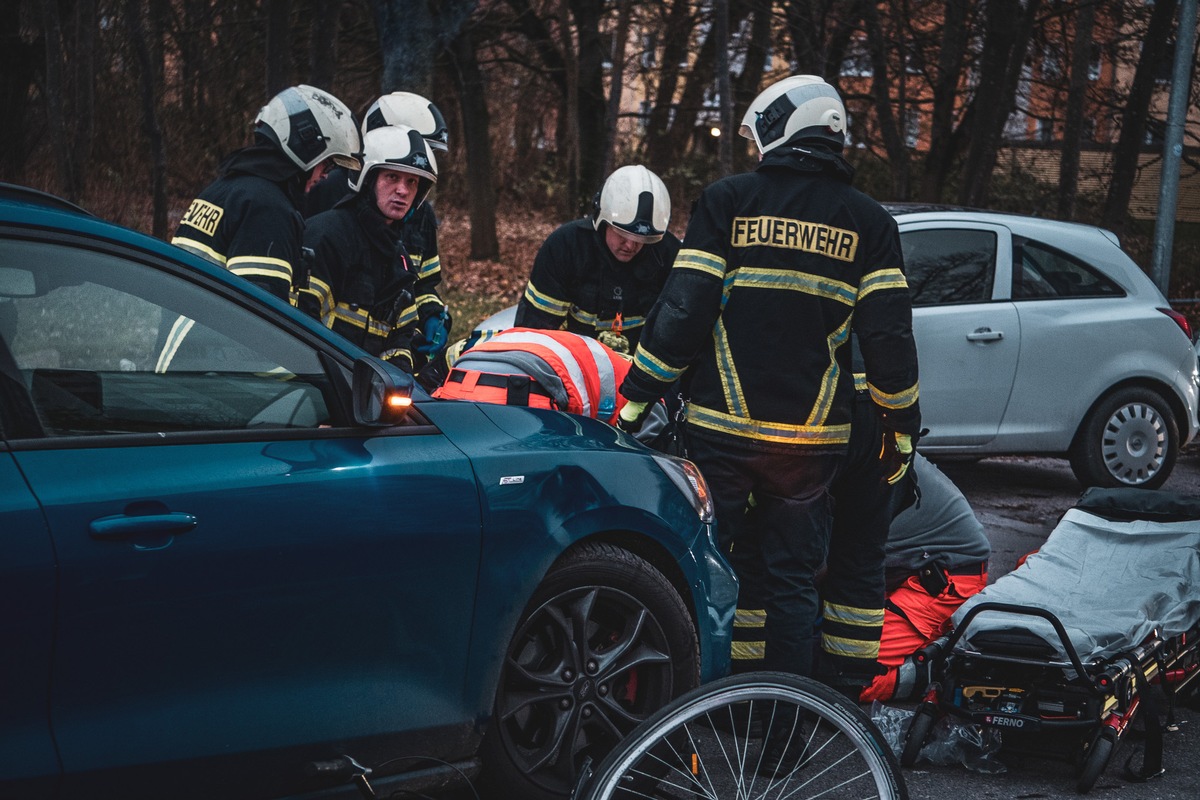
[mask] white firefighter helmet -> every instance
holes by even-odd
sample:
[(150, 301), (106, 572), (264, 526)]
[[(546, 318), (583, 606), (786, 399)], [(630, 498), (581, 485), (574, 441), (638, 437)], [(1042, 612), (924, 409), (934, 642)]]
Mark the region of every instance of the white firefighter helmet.
[(340, 165), (352, 169), (358, 169), (361, 140), (352, 113), (346, 105), (329, 93), (308, 85), (298, 85), (284, 90), (271, 99), (258, 113), (255, 119), (255, 130), (270, 139), (294, 162), (305, 170), (309, 170), (330, 157)]
[(421, 205), (436, 182), (438, 173), (436, 161), (425, 139), (414, 129), (402, 125), (382, 127), (368, 132), (364, 138), (363, 168), (350, 174), (350, 186), (356, 193), (372, 183), (367, 179), (372, 171), (382, 169), (399, 171), (416, 175), (420, 180), (417, 194), (411, 206), (414, 209)]
[(838, 92), (820, 77), (813, 75), (796, 75), (781, 80), (766, 88), (752, 101), (743, 118), (739, 133), (746, 138), (752, 139), (763, 154), (794, 139), (811, 139), (823, 141), (840, 150), (845, 140), (846, 111)]
[(448, 151), (448, 130), (443, 116), (436, 105), (421, 95), (409, 92), (397, 91), (378, 98), (368, 109), (363, 121), (362, 130), (364, 135), (371, 130), (385, 126), (405, 125), (418, 131), (435, 150)]
[(661, 240), (669, 224), (671, 212), (670, 198), (666, 187), (660, 178), (644, 166), (632, 165), (618, 168), (607, 179), (597, 199), (593, 219), (594, 226), (598, 231), (603, 223), (607, 223), (633, 239), (647, 243), (652, 243)]

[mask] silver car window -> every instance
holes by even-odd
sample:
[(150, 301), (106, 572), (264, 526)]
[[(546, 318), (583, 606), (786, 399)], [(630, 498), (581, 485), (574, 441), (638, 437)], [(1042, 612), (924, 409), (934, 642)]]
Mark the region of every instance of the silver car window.
[(993, 231), (959, 228), (925, 229), (902, 232), (901, 236), (906, 276), (914, 305), (933, 305), (959, 303), (985, 302), (991, 299), (996, 268), (997, 236)]

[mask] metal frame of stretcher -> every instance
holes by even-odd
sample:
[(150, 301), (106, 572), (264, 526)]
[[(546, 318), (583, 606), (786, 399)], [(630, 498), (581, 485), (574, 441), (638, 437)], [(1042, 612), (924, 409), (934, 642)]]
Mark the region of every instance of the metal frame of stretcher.
[[(1161, 773), (1162, 735), (1157, 697), (1144, 689), (1155, 683), (1167, 696), (1167, 727), (1172, 727), (1175, 702), (1200, 674), (1200, 621), (1183, 634), (1164, 639), (1156, 632), (1137, 645), (1109, 657), (1083, 663), (1059, 618), (1046, 609), (998, 602), (980, 602), (969, 610), (952, 633), (917, 652), (916, 662), (929, 668), (930, 683), (905, 735), (901, 761), (907, 767), (915, 763), (939, 716), (950, 714), (967, 723), (1001, 730), (1004, 750), (1064, 755), (1075, 762), (1078, 792), (1087, 792), (1106, 767), (1137, 714), (1144, 708), (1147, 712), (1145, 748), (1141, 767), (1126, 763), (1127, 778), (1140, 781)], [(1065, 660), (1042, 638), (1016, 627), (990, 631), (968, 638), (972, 622), (989, 611), (1038, 617), (1050, 623), (1061, 642)]]

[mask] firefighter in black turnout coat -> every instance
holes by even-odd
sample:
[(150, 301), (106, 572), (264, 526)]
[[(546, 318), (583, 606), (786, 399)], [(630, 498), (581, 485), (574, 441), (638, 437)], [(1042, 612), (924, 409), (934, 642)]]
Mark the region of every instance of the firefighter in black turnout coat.
[[(335, 165), (357, 169), (361, 141), (353, 114), (339, 99), (319, 89), (301, 84), (284, 90), (270, 100), (256, 115), (254, 144), (230, 154), (221, 165), (219, 177), (194, 199), (181, 220), (171, 243), (241, 276), (283, 300), (291, 300), (294, 286), (304, 282), (301, 254), (304, 224), (300, 210), (307, 188), (319, 181)], [(194, 330), (195, 323), (184, 316), (167, 321), (160, 336), (159, 372), (171, 369), (221, 369), (219, 347), (207, 333)]]
[[(438, 220), (431, 201), (427, 199), (408, 216), (401, 226), (401, 237), (412, 266), (417, 273), (420, 290), (415, 299), (419, 321), (413, 354), (418, 368), (441, 353), (449, 343), (451, 316), (439, 293), (442, 269), (438, 245)], [(367, 109), (362, 122), (362, 136), (377, 128), (403, 125), (418, 131), (436, 158), (443, 159), (448, 151), (448, 129), (443, 116), (435, 104), (421, 95), (409, 92), (397, 91), (380, 97)], [(310, 217), (332, 208), (351, 191), (348, 170), (336, 169), (315, 185), (306, 197), (306, 216)]]
[(353, 193), (342, 199), (332, 210), (313, 216), (308, 222), (304, 243), (314, 251), (314, 261), (308, 291), (301, 295), (299, 307), (351, 341), (411, 373), (413, 369), (412, 341), (418, 324), (417, 297), (422, 291), (422, 278), (402, 243), (401, 228), (405, 220), (423, 203), (438, 176), (435, 159), (419, 132), (405, 126), (391, 126), (369, 131), (364, 138), (363, 170), (352, 175)]
[(526, 289), (517, 309), (515, 324), (519, 327), (566, 330), (599, 340), (619, 353), (631, 353), (638, 343), (647, 315), (662, 289), (681, 243), (667, 229), (672, 208), (666, 187), (654, 173), (639, 164), (619, 168), (610, 175), (596, 199), (592, 217), (566, 223), (553, 232), (538, 251)]
[[(899, 481), (912, 457), (912, 442), (919, 430), (917, 359), (911, 331), (911, 309), (896, 223), (879, 204), (850, 186), (853, 170), (841, 156), (846, 112), (836, 91), (817, 76), (793, 76), (770, 86), (753, 101), (743, 121), (742, 134), (754, 140), (763, 158), (754, 172), (720, 179), (701, 194), (665, 289), (651, 313), (621, 392), (630, 400), (620, 415), (623, 428), (637, 429), (642, 412), (682, 375), (685, 388), (688, 452), (704, 474), (714, 497), (720, 542), (737, 568), (739, 530), (752, 494), (761, 523), (766, 619), (765, 668), (810, 675), (814, 624), (821, 610), (814, 579), (826, 555), (831, 526), (830, 486), (848, 443), (855, 390), (848, 342), (852, 329), (860, 340), (869, 392), (884, 426), (879, 458), (889, 461), (888, 480)], [(864, 608), (849, 603), (824, 606), (823, 632), (837, 631), (823, 641), (826, 651), (877, 649), (883, 611), (877, 600)], [(862, 629), (866, 636), (844, 635)]]

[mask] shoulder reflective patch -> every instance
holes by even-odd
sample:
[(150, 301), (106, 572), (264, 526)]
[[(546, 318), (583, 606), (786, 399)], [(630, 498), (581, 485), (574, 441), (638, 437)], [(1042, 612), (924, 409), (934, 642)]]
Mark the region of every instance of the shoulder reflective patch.
[(733, 220), (731, 239), (732, 246), (741, 248), (755, 246), (762, 246), (798, 250), (822, 255), (839, 261), (854, 262), (859, 237), (856, 232), (823, 224), (778, 217), (761, 216), (757, 217), (738, 217)]
[(223, 214), (223, 209), (201, 199), (194, 199), (179, 224), (189, 225), (200, 230), (209, 236), (213, 236), (217, 226)]
[(522, 484), (524, 481), (524, 476), (505, 476), (500, 478), (499, 485), (509, 485)]

